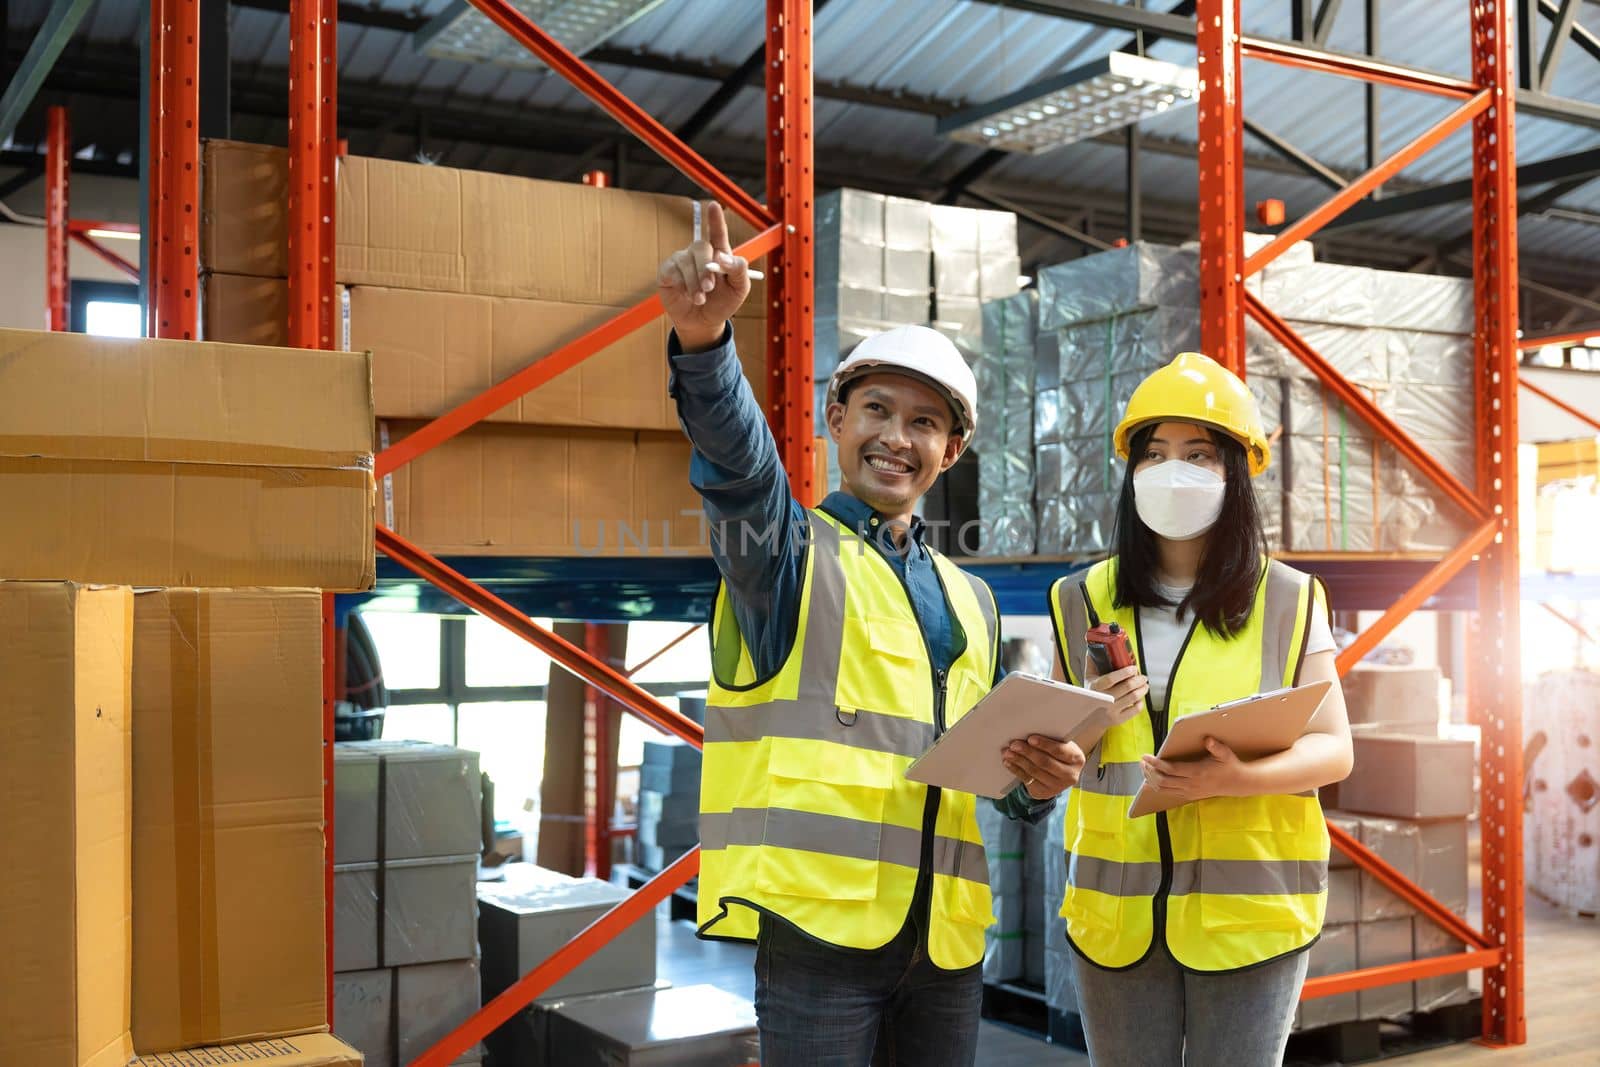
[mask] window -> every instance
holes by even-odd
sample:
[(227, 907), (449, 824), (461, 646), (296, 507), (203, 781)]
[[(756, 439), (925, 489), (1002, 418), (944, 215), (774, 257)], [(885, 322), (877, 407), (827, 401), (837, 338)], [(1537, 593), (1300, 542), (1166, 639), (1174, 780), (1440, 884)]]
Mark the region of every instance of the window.
[(137, 286), (105, 282), (74, 280), (71, 284), (70, 300), (71, 308), (71, 329), (75, 332), (114, 337), (138, 337), (143, 335), (143, 315)]
[(438, 690), (442, 683), (441, 658), (441, 617), (437, 615), (375, 611), (363, 611), (362, 616), (377, 648), (385, 685), (391, 690), (419, 689), (424, 690)]
[[(550, 659), (535, 647), (491, 620), (477, 615), (465, 619), (465, 684), (469, 687), (496, 687), (545, 686), (549, 681)], [(550, 619), (534, 619), (535, 623), (548, 629), (551, 625)]]

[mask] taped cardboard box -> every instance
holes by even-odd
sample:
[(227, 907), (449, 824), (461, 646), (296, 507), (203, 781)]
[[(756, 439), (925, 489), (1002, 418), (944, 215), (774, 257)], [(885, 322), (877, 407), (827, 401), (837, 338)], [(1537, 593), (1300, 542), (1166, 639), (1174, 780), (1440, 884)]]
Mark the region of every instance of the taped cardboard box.
[(223, 1065), (265, 1063), (273, 1067), (364, 1067), (362, 1054), (330, 1034), (316, 1033), (287, 1038), (209, 1046), (140, 1056), (127, 1067), (219, 1067)]
[(1343, 677), (1342, 685), (1350, 723), (1413, 722), (1437, 726), (1440, 718), (1440, 669), (1435, 666), (1399, 666), (1359, 663)]
[[(392, 529), (434, 554), (479, 556), (512, 555), (560, 556), (699, 555), (709, 551), (701, 502), (687, 481), (690, 447), (680, 433), (477, 425), (395, 471), (392, 483)], [(388, 422), (391, 441), (401, 441), (420, 424)]]
[(1340, 807), (1353, 812), (1409, 819), (1460, 818), (1470, 815), (1474, 809), (1476, 758), (1474, 741), (1466, 740), (1360, 731), (1353, 732), (1354, 769), (1339, 786)]
[(6, 995), (0, 998), (0, 1063), (46, 1067), (122, 1067), (133, 1054), (129, 1035), (131, 735), (129, 687), (133, 608), (127, 588), (89, 588), (66, 583), (0, 582), (0, 704), (6, 725), (6, 744), (0, 747), (0, 780), (5, 781), (5, 817), (0, 822), (0, 859), (6, 874), (0, 885), (0, 943), (6, 951)]
[(0, 554), (8, 577), (122, 582), (147, 586), (306, 587), (345, 591), (369, 588), (374, 578), (371, 378), (367, 355), (0, 329), (0, 512), (29, 519), (0, 525)]
[(140, 1053), (295, 1034), (326, 1026), (322, 801), (321, 595), (313, 590), (168, 590), (145, 591), (135, 597), (134, 702), (134, 878), (133, 1037)]
[[(342, 283), (628, 307), (654, 296), (656, 273), (666, 256), (692, 241), (692, 205), (687, 198), (352, 156), (340, 159), (336, 211), (336, 280)], [(202, 146), (201, 267), (216, 272), (274, 278), (287, 277), (285, 222), (287, 154), (284, 149), (215, 139)], [(760, 317), (765, 309), (764, 282), (756, 282), (742, 314)], [(729, 211), (730, 237), (735, 246), (753, 235), (754, 228)]]
[[(541, 360), (625, 311), (623, 307), (360, 286), (340, 289), (345, 349), (372, 352), (374, 407), (380, 417), (421, 419), (437, 417)], [(675, 409), (668, 394), (667, 321), (659, 316), (487, 417), (492, 422), (671, 430), (678, 427)], [(287, 282), (279, 279), (213, 273), (204, 279), (204, 332), (208, 340), (281, 346), (287, 339)]]

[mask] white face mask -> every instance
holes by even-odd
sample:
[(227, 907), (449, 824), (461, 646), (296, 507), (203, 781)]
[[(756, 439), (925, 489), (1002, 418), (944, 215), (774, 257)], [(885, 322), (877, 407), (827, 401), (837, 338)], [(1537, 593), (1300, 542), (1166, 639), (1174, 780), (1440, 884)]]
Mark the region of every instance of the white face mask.
[(1133, 480), (1136, 510), (1141, 520), (1158, 535), (1174, 541), (1190, 540), (1204, 534), (1217, 522), (1223, 505), (1226, 483), (1217, 473), (1185, 461), (1167, 460), (1136, 473)]

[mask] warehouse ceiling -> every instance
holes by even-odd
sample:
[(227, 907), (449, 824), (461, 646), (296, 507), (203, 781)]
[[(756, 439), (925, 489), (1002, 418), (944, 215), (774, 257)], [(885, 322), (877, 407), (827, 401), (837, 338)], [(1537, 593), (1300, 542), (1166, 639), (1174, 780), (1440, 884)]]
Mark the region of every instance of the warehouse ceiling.
[[(1128, 151), (1121, 131), (1035, 157), (993, 153), (936, 135), (936, 119), (1135, 43), (1131, 32), (1041, 12), (1108, 8), (1069, 0), (917, 0), (818, 0), (815, 30), (817, 174), (820, 187), (847, 185), (928, 199), (1006, 205), (1035, 217), (1021, 232), (1026, 269), (1082, 254), (1086, 245), (1063, 234), (1074, 230), (1108, 242), (1127, 234)], [(356, 153), (567, 180), (600, 168), (625, 187), (689, 193), (690, 185), (553, 73), (424, 57), (412, 35), (451, 0), (353, 0), (340, 5), (340, 129)], [(755, 0), (666, 0), (585, 57), (599, 72), (754, 192), (762, 186), (765, 113), (759, 84), (763, 4)], [(1560, 161), (1524, 177), (1521, 240), (1527, 323), (1533, 328), (1600, 319), (1600, 7), (1583, 1), (1544, 86), (1549, 96), (1583, 102), (1583, 122), (1518, 112), (1519, 162)], [(1449, 111), (1449, 101), (1398, 89), (1365, 87), (1347, 79), (1246, 62), (1247, 203), (1278, 197), (1296, 215), (1367, 166), (1366, 109), (1376, 113), (1379, 154), (1396, 150)], [(79, 169), (134, 173), (139, 139), (139, 44), (149, 16), (144, 0), (99, 0), (64, 51), (0, 161), (25, 168), (39, 165), (46, 104), (69, 105)], [(1447, 187), (1470, 177), (1469, 136), (1462, 130), (1383, 189), (1390, 198), (1433, 187), (1428, 209), (1390, 214), (1366, 204), (1370, 221), (1331, 232), (1317, 243), (1323, 257), (1392, 268), (1464, 274), (1471, 249), (1471, 203)], [(287, 0), (234, 0), (225, 11), (231, 92), (227, 131), (236, 138), (282, 144), (286, 134)], [(1179, 241), (1195, 236), (1195, 110), (1189, 107), (1141, 125), (1141, 230), (1147, 239)], [(1467, 77), (1468, 3), (1437, 0), (1380, 0), (1374, 52), (1384, 60)], [(5, 15), (0, 54), (8, 82), (53, 0), (0, 0)], [(1327, 48), (1356, 54), (1367, 50), (1364, 4), (1320, 0)], [(1291, 0), (1243, 0), (1246, 33), (1291, 38)], [(1154, 58), (1193, 63), (1193, 44), (1152, 34), (1142, 42)], [(1541, 10), (1534, 54), (1544, 55), (1560, 0), (1533, 0)], [(1145, 11), (1187, 13), (1193, 5), (1147, 0)], [(202, 84), (202, 96), (219, 100), (214, 80)]]

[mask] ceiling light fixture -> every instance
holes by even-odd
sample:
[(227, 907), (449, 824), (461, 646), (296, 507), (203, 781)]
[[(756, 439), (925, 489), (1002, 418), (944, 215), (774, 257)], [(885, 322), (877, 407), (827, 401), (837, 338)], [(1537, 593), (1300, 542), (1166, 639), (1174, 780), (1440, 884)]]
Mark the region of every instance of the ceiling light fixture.
[(1172, 109), (1194, 103), (1199, 93), (1198, 70), (1116, 51), (1099, 60), (939, 120), (936, 131), (956, 140), (1005, 151), (1038, 154), (1136, 123)]
[[(513, 68), (545, 70), (546, 64), (465, 0), (455, 0), (412, 36), (415, 50), (430, 57), (477, 62), (488, 62)], [(578, 56), (585, 54), (658, 5), (664, 0), (511, 0), (511, 5), (529, 17), (538, 26)]]

